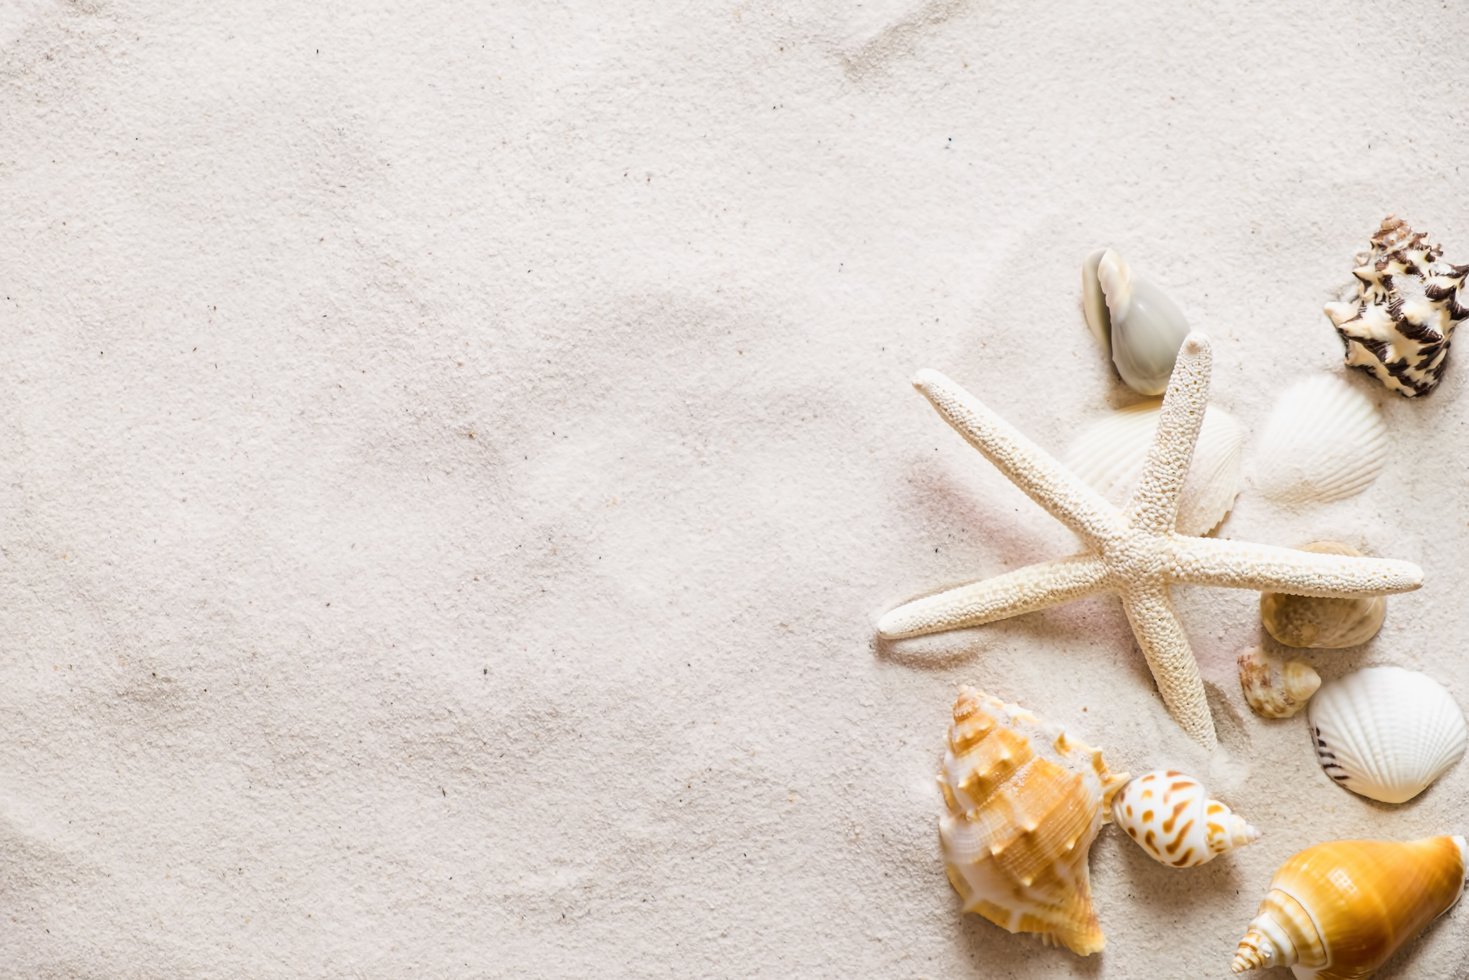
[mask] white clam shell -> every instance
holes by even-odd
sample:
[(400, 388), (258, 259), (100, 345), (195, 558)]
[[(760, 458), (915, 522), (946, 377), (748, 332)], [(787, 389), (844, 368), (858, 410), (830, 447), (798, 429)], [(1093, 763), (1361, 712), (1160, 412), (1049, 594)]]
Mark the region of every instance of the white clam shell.
[(1260, 832), (1224, 804), (1210, 798), (1199, 780), (1174, 770), (1155, 770), (1130, 780), (1114, 798), (1112, 804), (1112, 820), (1155, 860), (1172, 867), (1183, 868), (1207, 863), (1225, 851), (1251, 843), (1260, 837)]
[(1327, 502), (1346, 498), (1364, 491), (1384, 468), (1388, 449), (1387, 429), (1380, 414), (1369, 397), (1340, 377), (1320, 374), (1295, 383), (1278, 398), (1251, 461), (1252, 482), (1265, 496), (1287, 503)]
[(1329, 777), (1354, 793), (1386, 803), (1402, 803), (1416, 796), (1459, 760), (1469, 742), (1469, 731), (1463, 714), (1450, 693), (1440, 683), (1421, 673), (1389, 665), (1359, 670), (1324, 686), (1309, 703), (1309, 719), (1319, 761)]
[(1188, 321), (1168, 295), (1148, 279), (1135, 275), (1122, 257), (1111, 248), (1090, 255), (1083, 264), (1083, 307), (1088, 325), (1104, 346), (1110, 348), (1114, 365), (1122, 379), (1133, 390), (1146, 395), (1159, 395), (1165, 390), (1176, 360), (1178, 351), (1189, 331)]
[[(1064, 458), (1069, 468), (1115, 505), (1123, 506), (1138, 483), (1161, 412), (1159, 402), (1148, 402), (1113, 412), (1084, 429)], [(1217, 527), (1232, 508), (1243, 481), (1243, 429), (1235, 419), (1221, 409), (1211, 406), (1206, 413), (1190, 468), (1180, 499), (1176, 527), (1181, 534), (1203, 535)]]

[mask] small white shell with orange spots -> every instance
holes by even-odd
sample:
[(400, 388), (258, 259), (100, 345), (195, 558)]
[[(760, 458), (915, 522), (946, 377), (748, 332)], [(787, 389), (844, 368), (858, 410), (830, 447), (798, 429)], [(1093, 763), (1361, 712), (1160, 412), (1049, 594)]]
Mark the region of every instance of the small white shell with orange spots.
[(1204, 864), (1225, 851), (1251, 843), (1259, 838), (1259, 832), (1224, 804), (1209, 798), (1202, 784), (1194, 778), (1173, 770), (1154, 770), (1132, 780), (1112, 799), (1113, 820), (1154, 859), (1169, 866), (1182, 868)]

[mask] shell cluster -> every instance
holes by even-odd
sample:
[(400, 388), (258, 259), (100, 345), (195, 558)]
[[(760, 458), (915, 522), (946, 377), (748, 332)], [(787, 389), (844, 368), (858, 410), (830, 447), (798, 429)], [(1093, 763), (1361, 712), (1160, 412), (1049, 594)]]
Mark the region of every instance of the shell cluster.
[(1267, 718), (1285, 718), (1294, 716), (1320, 687), (1322, 679), (1313, 668), (1301, 661), (1284, 662), (1256, 647), (1245, 651), (1237, 659), (1239, 677), (1243, 694), (1247, 702), (1255, 713)]
[(1239, 943), (1231, 966), (1234, 973), (1276, 967), (1292, 967), (1296, 977), (1335, 980), (1369, 977), (1401, 947), (1457, 901), (1464, 884), (1467, 845), (1461, 836), (1442, 836), (1407, 842), (1359, 840), (1325, 842), (1293, 855), (1277, 871), (1255, 917)]
[(1469, 742), (1469, 732), (1464, 715), (1448, 690), (1427, 675), (1391, 665), (1362, 669), (1326, 685), (1310, 702), (1309, 719), (1318, 759), (1327, 775), (1339, 784), (1360, 795), (1386, 803), (1402, 803), (1418, 795), (1459, 760)]
[[(1150, 401), (1111, 413), (1084, 429), (1064, 458), (1069, 468), (1115, 505), (1125, 505), (1139, 480), (1161, 415), (1161, 403)], [(1212, 405), (1206, 411), (1187, 476), (1179, 500), (1176, 530), (1185, 535), (1204, 535), (1218, 526), (1232, 508), (1242, 483), (1244, 429), (1231, 415)]]
[(1386, 218), (1371, 240), (1367, 251), (1356, 256), (1355, 282), (1343, 301), (1327, 304), (1324, 311), (1344, 341), (1345, 363), (1370, 373), (1390, 389), (1410, 398), (1425, 394), (1435, 389), (1444, 372), (1454, 327), (1469, 315), (1469, 294), (1466, 290), (1469, 264), (1455, 265), (1441, 261), (1442, 249), (1392, 215)]
[(1177, 358), (1178, 351), (1189, 332), (1187, 320), (1166, 293), (1145, 277), (1138, 276), (1114, 249), (1101, 249), (1089, 256), (1083, 264), (1083, 308), (1088, 325), (1106, 349), (1110, 349), (1113, 362), (1122, 380), (1133, 390), (1145, 395), (1160, 395), (1165, 390)]
[(1260, 832), (1224, 804), (1210, 798), (1199, 780), (1174, 770), (1155, 770), (1129, 781), (1112, 802), (1113, 821), (1157, 861), (1175, 868), (1191, 867), (1207, 863), (1225, 851), (1251, 843), (1260, 837)]
[[(1386, 600), (1381, 596), (1342, 598), (1303, 596), (1281, 593), (1261, 593), (1260, 617), (1265, 628), (1275, 640), (1289, 647), (1321, 649), (1337, 649), (1357, 646), (1368, 641), (1380, 631), (1385, 618)], [(1325, 554), (1360, 556), (1361, 552), (1339, 542), (1321, 541), (1304, 545), (1301, 550)]]
[(1386, 425), (1369, 396), (1335, 375), (1315, 375), (1292, 385), (1278, 397), (1251, 459), (1252, 482), (1266, 497), (1286, 503), (1313, 503), (1335, 501), (1361, 493), (1374, 481), (1386, 464), (1389, 443)]
[(940, 821), (940, 841), (947, 873), (965, 908), (1009, 931), (1038, 934), (1047, 944), (1061, 944), (1081, 956), (1100, 951), (1106, 943), (1092, 905), (1087, 861), (1089, 850), (1102, 825), (1110, 819), (1109, 804), (1128, 776), (1109, 771), (1100, 753), (1028, 711), (971, 688), (962, 689), (955, 703), (946, 752), (939, 779), (947, 811)]

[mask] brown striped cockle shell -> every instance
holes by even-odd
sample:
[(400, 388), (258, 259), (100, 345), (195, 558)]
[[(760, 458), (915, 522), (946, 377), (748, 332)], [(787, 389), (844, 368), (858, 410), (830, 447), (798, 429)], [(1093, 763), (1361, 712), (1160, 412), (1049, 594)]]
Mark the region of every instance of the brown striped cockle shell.
[(1261, 837), (1258, 831), (1224, 804), (1210, 798), (1199, 780), (1174, 770), (1154, 770), (1132, 780), (1112, 800), (1113, 821), (1158, 862), (1177, 868), (1191, 867), (1206, 863), (1225, 851), (1251, 843)]
[(1333, 841), (1305, 849), (1288, 859), (1273, 876), (1269, 890), (1237, 948), (1232, 964), (1232, 973), (1288, 966), (1299, 980), (1361, 980), (1370, 976), (1400, 948), (1458, 900), (1465, 878), (1466, 845), (1463, 836), (1442, 836), (1406, 842), (1367, 840)]
[(966, 686), (954, 703), (947, 750), (939, 777), (947, 811), (940, 821), (940, 842), (947, 874), (965, 909), (1013, 933), (1034, 933), (1048, 945), (1059, 944), (1082, 956), (1100, 951), (1106, 943), (1091, 902), (1088, 867), (1088, 850), (1109, 814), (1111, 800), (1128, 776), (1109, 771), (1100, 753), (1025, 709)]

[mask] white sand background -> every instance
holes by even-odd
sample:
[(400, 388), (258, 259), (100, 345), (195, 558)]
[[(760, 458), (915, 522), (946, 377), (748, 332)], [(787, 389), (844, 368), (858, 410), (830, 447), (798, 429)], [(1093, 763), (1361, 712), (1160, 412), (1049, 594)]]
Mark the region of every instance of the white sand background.
[[(962, 0), (692, 4), (6, 0), (0, 13), (0, 977), (1220, 977), (1278, 862), (1316, 840), (1469, 831), (1469, 764), (1405, 807), (1376, 807), (1333, 786), (1315, 765), (1302, 718), (1269, 724), (1244, 709), (1232, 661), (1259, 633), (1253, 594), (1190, 589), (1178, 601), (1215, 699), (1224, 748), (1207, 759), (1164, 714), (1116, 602), (1101, 598), (979, 630), (878, 650), (874, 617), (919, 592), (1064, 552), (1071, 538), (957, 438), (907, 385), (919, 366), (945, 369), (1046, 446), (1061, 449), (1082, 423), (1132, 400), (1093, 345), (1078, 308), (1079, 264), (1091, 247), (1110, 242), (1161, 283), (1216, 344), (1215, 399), (1258, 435), (1274, 395), (1295, 377), (1339, 370), (1340, 346), (1319, 309), (1348, 274), (1351, 255), (1390, 210), (1426, 227), (1469, 262), (1467, 22), (1457, 4), (1033, 4)], [(961, 914), (937, 858), (935, 773), (950, 701), (972, 682), (1070, 725), (1122, 768), (1187, 767), (1265, 831), (1259, 845), (1191, 872), (1162, 868), (1109, 828), (1091, 853), (1106, 953), (1083, 960)], [(1327, 677), (1373, 662), (1425, 668), (1466, 702), (1466, 353), (1434, 396), (1412, 403), (1352, 375), (1384, 408), (1396, 442), (1389, 470), (1361, 497), (1291, 513), (1246, 490), (1222, 535), (1291, 544), (1329, 535), (1426, 568), (1422, 591), (1391, 600), (1386, 628), (1366, 649), (1309, 656)], [(1382, 977), (1463, 977), (1469, 964), (1465, 908), (1439, 922)]]

